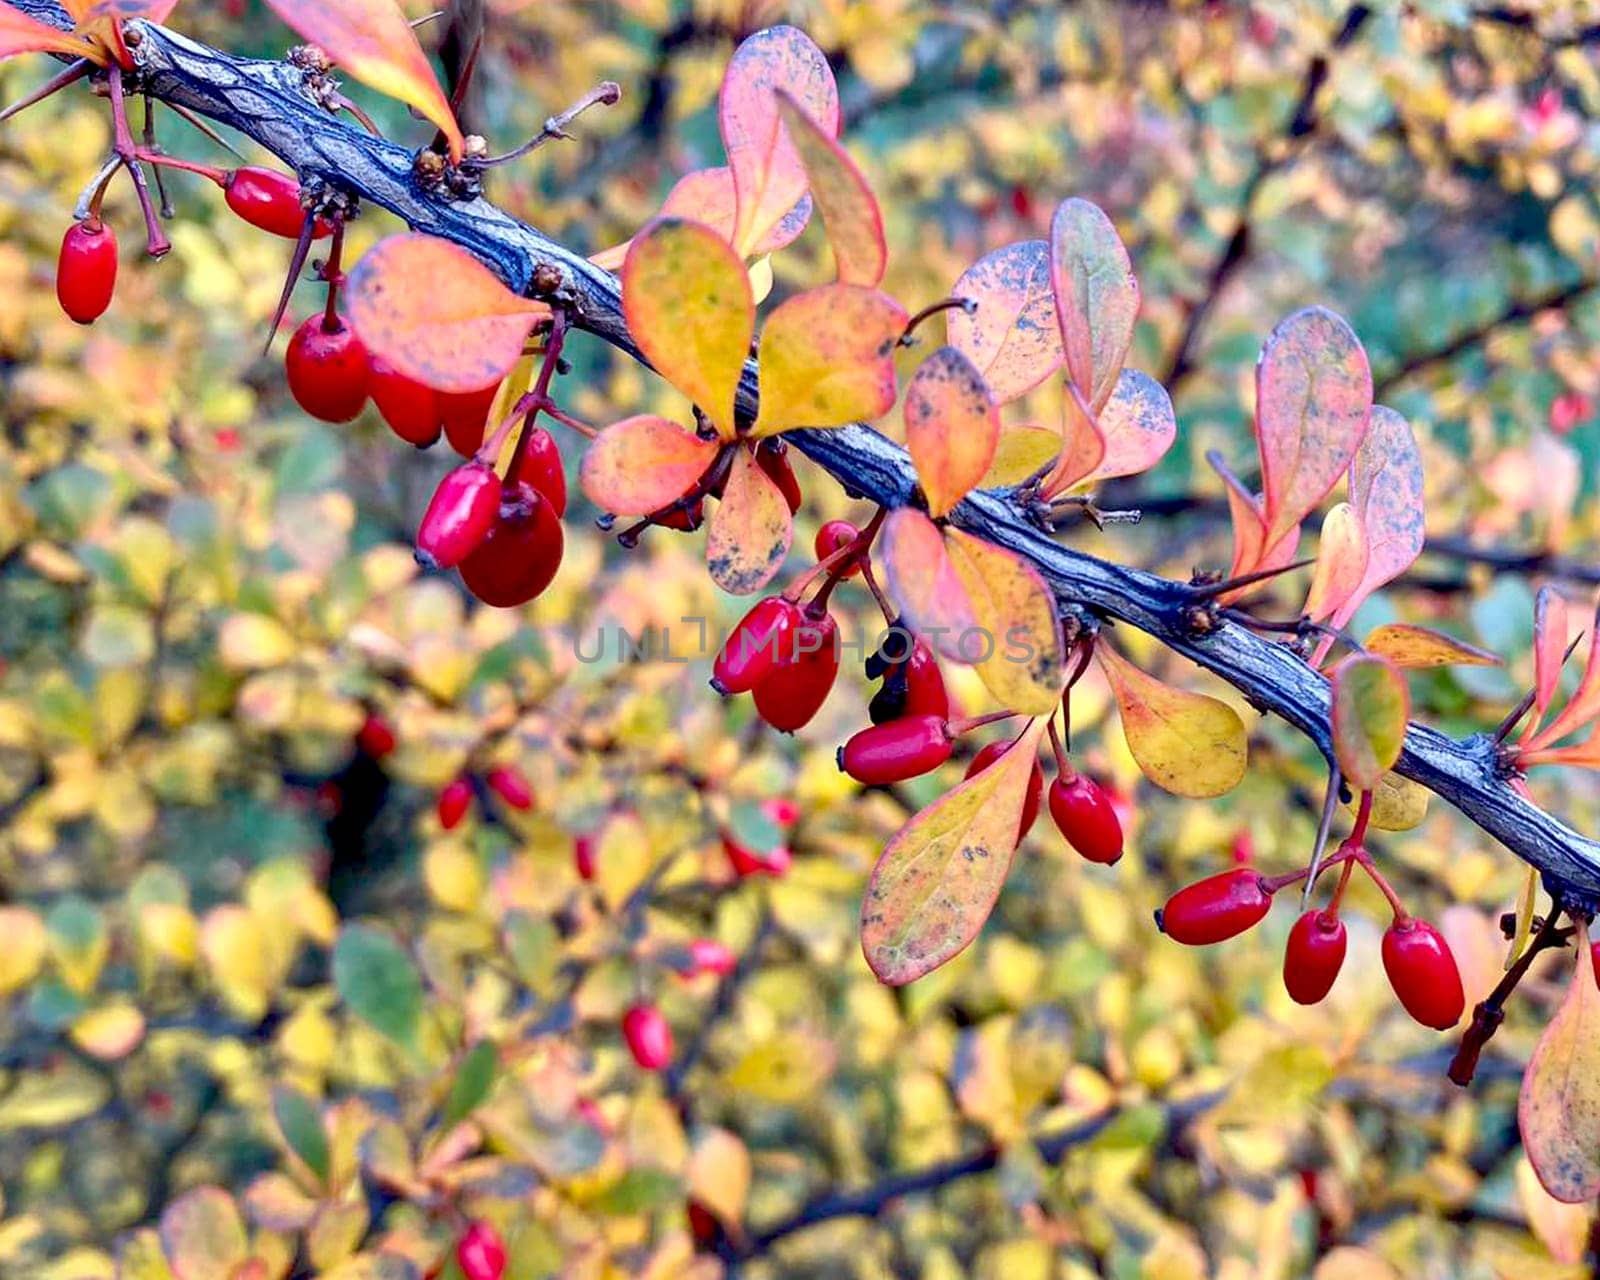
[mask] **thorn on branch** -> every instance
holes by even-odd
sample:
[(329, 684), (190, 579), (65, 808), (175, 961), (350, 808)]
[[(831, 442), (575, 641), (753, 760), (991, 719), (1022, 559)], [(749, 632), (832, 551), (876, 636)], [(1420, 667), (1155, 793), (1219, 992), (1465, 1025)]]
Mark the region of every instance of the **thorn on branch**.
[(968, 316), (974, 315), (978, 307), (977, 301), (971, 298), (952, 295), (926, 306), (910, 317), (897, 343), (901, 347), (911, 347), (915, 342), (914, 333), (919, 326), (934, 315), (944, 311), (958, 309)]

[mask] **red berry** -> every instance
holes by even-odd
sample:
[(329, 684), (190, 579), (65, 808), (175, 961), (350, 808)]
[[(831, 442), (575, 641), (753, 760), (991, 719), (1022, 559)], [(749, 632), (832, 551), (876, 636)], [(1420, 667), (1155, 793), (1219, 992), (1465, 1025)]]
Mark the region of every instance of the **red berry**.
[(1460, 1020), (1465, 1008), (1465, 999), (1461, 979), (1452, 953), (1443, 936), (1431, 924), (1408, 917), (1391, 924), (1382, 941), (1382, 960), (1392, 987), (1407, 1012), (1419, 1023), (1438, 1030), (1448, 1030)]
[(564, 516), (567, 508), (567, 488), (564, 467), (560, 452), (550, 432), (542, 427), (529, 426), (514, 470), (509, 474), (508, 479), (525, 482), (541, 493), (550, 504), (557, 518)]
[(325, 316), (319, 313), (308, 318), (292, 336), (286, 355), (286, 371), (289, 388), (296, 402), (310, 415), (323, 421), (335, 423), (350, 421), (360, 413), (367, 399), (369, 368), (366, 350), (352, 328), (336, 317), (334, 329), (325, 328)]
[(669, 1024), (658, 1009), (649, 1004), (635, 1004), (628, 1009), (623, 1017), (622, 1028), (626, 1043), (636, 1063), (645, 1070), (658, 1071), (669, 1065), (673, 1051), (673, 1038)]
[[(834, 520), (826, 523), (819, 529), (814, 544), (816, 558), (821, 562), (855, 540), (860, 532), (853, 523), (845, 520)], [(849, 559), (843, 568), (836, 571), (841, 578), (848, 578), (860, 574), (863, 560), (858, 556)]]
[[(1026, 837), (1037, 819), (1044, 788), (1043, 769), (1036, 757), (1027, 786), (1017, 839), (1018, 844)], [(977, 753), (969, 764), (964, 777), (970, 779), (991, 766), (1012, 744), (1007, 741), (996, 741), (986, 745)]]
[(1291, 930), (1285, 952), (1283, 972), (1285, 986), (1292, 999), (1303, 1005), (1312, 1005), (1321, 1001), (1331, 989), (1344, 962), (1348, 943), (1347, 931), (1343, 921), (1327, 910), (1315, 909), (1306, 912), (1298, 919)]
[(502, 1280), (507, 1262), (506, 1249), (499, 1235), (491, 1225), (480, 1220), (471, 1223), (458, 1241), (456, 1248), (456, 1260), (466, 1280)]
[(819, 616), (807, 613), (795, 631), (792, 653), (779, 654), (780, 659), (753, 689), (757, 711), (770, 726), (785, 732), (794, 732), (812, 719), (830, 692), (838, 673), (839, 649), (836, 624), (831, 614), (824, 612)]
[(1549, 412), (1549, 425), (1556, 434), (1566, 435), (1582, 421), (1592, 416), (1594, 409), (1593, 401), (1587, 396), (1577, 392), (1568, 391), (1557, 396), (1552, 402)]
[[(258, 167), (242, 167), (229, 174), (224, 184), (225, 198), (230, 209), (243, 220), (260, 229), (284, 238), (299, 240), (307, 213), (301, 203), (299, 183), (293, 175)], [(330, 234), (331, 228), (327, 222), (318, 217), (313, 236), (319, 239)]]
[(1107, 791), (1081, 772), (1069, 778), (1059, 776), (1050, 784), (1048, 802), (1053, 820), (1071, 847), (1089, 861), (1109, 865), (1119, 860), (1123, 851), (1122, 829)]
[(587, 882), (593, 881), (597, 872), (597, 843), (592, 835), (584, 834), (576, 837), (574, 843), (574, 861), (576, 870), (581, 879)]
[(716, 939), (694, 939), (689, 945), (689, 961), (688, 976), (711, 974), (721, 977), (731, 974), (737, 968), (737, 957), (731, 949)]
[(564, 533), (552, 506), (531, 484), (522, 482), (502, 487), (497, 516), (480, 542), (459, 564), (463, 581), (478, 599), (489, 605), (504, 608), (518, 607), (534, 599), (550, 584), (559, 568), (564, 550)]
[(532, 807), (534, 798), (531, 786), (523, 773), (514, 766), (500, 766), (491, 770), (486, 777), (487, 784), (511, 808), (525, 811)]
[(720, 1221), (713, 1212), (697, 1199), (689, 1198), (686, 1207), (686, 1218), (692, 1237), (701, 1249), (709, 1251), (714, 1249), (725, 1233)]
[(357, 743), (361, 751), (373, 759), (381, 759), (393, 752), (396, 746), (396, 738), (392, 728), (385, 719), (375, 714), (369, 714), (358, 732)]
[(498, 383), (477, 391), (458, 393), (440, 391), (435, 393), (442, 427), (451, 447), (463, 457), (473, 457), (483, 443), (487, 421), (499, 389)]
[(118, 266), (116, 236), (110, 226), (92, 218), (72, 224), (64, 235), (59, 252), (56, 285), (58, 301), (66, 315), (79, 324), (91, 324), (107, 310), (112, 299)]
[(1190, 945), (1207, 945), (1225, 940), (1246, 931), (1266, 916), (1271, 904), (1271, 894), (1258, 872), (1248, 868), (1236, 868), (1194, 883), (1174, 894), (1156, 914), (1157, 928), (1176, 941)]
[(780, 595), (759, 600), (732, 630), (715, 659), (712, 687), (724, 695), (748, 692), (773, 670), (775, 663), (795, 657), (795, 633), (805, 619), (801, 607)]
[(766, 440), (757, 448), (756, 459), (759, 466), (776, 485), (784, 497), (791, 514), (797, 512), (803, 501), (802, 491), (787, 456), (787, 446), (776, 440)]
[(471, 805), (473, 797), (473, 788), (469, 779), (462, 777), (451, 781), (440, 793), (437, 803), (437, 815), (441, 826), (446, 830), (454, 829), (463, 820)]
[(481, 544), (499, 515), (502, 484), (493, 469), (481, 463), (473, 462), (452, 469), (440, 482), (420, 523), (416, 539), (416, 557), (426, 566), (449, 569), (459, 564)]
[(783, 798), (773, 798), (762, 802), (761, 809), (773, 822), (782, 827), (792, 827), (799, 819), (801, 812), (799, 805), (794, 800)]
[(727, 835), (723, 835), (723, 846), (732, 868), (737, 876), (742, 879), (753, 875), (764, 874), (780, 877), (789, 869), (793, 857), (787, 846), (780, 845), (765, 853), (758, 853)]
[(852, 736), (838, 751), (839, 767), (858, 781), (868, 785), (888, 785), (925, 774), (949, 759), (954, 744), (943, 718), (932, 716), (914, 716), (891, 721), (863, 729)]
[(436, 396), (432, 389), (397, 371), (376, 355), (369, 358), (368, 391), (374, 404), (385, 421), (399, 438), (419, 448), (429, 447), (438, 440), (440, 433), (439, 411)]

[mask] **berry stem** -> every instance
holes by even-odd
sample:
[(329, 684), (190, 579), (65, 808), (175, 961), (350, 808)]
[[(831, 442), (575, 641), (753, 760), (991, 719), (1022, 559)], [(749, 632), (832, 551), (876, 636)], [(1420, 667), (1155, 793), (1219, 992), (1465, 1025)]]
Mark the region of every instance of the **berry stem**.
[(529, 404), (524, 409), (521, 400), (518, 406), (526, 416), (513, 453), (508, 474), (516, 474), (525, 452), (530, 433), (539, 412), (550, 404), (549, 390), (558, 367), (567, 332), (567, 318), (564, 309), (556, 308), (553, 312), (550, 330), (545, 345), (542, 365), (526, 400)]
[(137, 158), (139, 150), (134, 141), (129, 121), (121, 68), (114, 60), (108, 70), (110, 96), (113, 118), (115, 150), (127, 166), (132, 179), (147, 231), (147, 253), (158, 260), (171, 250), (171, 243), (162, 229), (152, 201), (145, 176)]
[(833, 586), (841, 576), (837, 571), (868, 551), (887, 514), (887, 509), (881, 507), (852, 541), (841, 546), (799, 576), (782, 594), (784, 598), (797, 603), (814, 580), (825, 574), (832, 574), (830, 580), (818, 595), (818, 600), (824, 607)]
[(220, 167), (173, 157), (147, 145), (139, 148), (135, 159), (152, 166), (156, 171), (158, 186), (160, 182), (160, 168), (169, 168), (191, 173), (204, 177), (221, 187), (226, 186), (228, 172)]
[(946, 733), (953, 739), (979, 728), (1013, 718), (1020, 713), (1012, 711), (997, 711), (974, 717), (946, 721)]
[(1359, 849), (1356, 859), (1390, 904), (1395, 924), (1402, 924), (1410, 918), (1409, 913), (1393, 888), (1374, 864), (1369, 854), (1363, 849)]
[(1342, 873), (1333, 895), (1325, 912), (1331, 917), (1337, 917), (1344, 894), (1354, 871), (1354, 859), (1345, 859)]
[[(345, 227), (342, 218), (335, 216), (333, 220), (333, 231), (328, 258), (321, 272), (322, 279), (327, 282), (327, 296), (323, 317), (322, 328), (324, 333), (339, 333), (342, 328), (337, 309), (339, 287), (343, 280), (342, 267), (342, 253)], [(307, 224), (314, 226), (313, 214), (307, 214)]]
[(1348, 838), (1348, 843), (1363, 844), (1368, 830), (1374, 802), (1374, 793), (1370, 790), (1362, 792), (1357, 814), (1353, 828)]
[(1309, 888), (1324, 874), (1333, 867), (1359, 862), (1366, 863), (1368, 856), (1362, 847), (1345, 843), (1332, 855), (1314, 868), (1309, 866), (1274, 877), (1262, 876), (1262, 881), (1271, 893), (1304, 880)]
[[(147, 90), (143, 95), (144, 118), (142, 135), (143, 149), (147, 152), (153, 152), (156, 148), (154, 106), (154, 99)], [(154, 168), (153, 172), (160, 204), (161, 217), (168, 219), (175, 217), (176, 213), (165, 185), (163, 174), (159, 168)]]
[(873, 596), (886, 622), (892, 627), (897, 623), (898, 615), (879, 583), (872, 569), (870, 559), (863, 559), (862, 564), (862, 573), (864, 582)]
[[(1056, 730), (1053, 713), (1047, 723), (1048, 732), (1059, 775), (1062, 780), (1069, 782), (1076, 776), (1061, 738)], [(1063, 715), (1067, 714), (1063, 703)]]

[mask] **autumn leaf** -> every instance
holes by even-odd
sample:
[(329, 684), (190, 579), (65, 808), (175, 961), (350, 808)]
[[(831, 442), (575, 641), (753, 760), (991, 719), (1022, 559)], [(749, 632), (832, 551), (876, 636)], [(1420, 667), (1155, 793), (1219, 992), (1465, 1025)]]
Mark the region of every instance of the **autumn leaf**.
[(982, 257), (958, 277), (951, 294), (977, 304), (971, 311), (959, 307), (947, 313), (948, 342), (967, 356), (982, 374), (998, 404), (1006, 404), (1044, 382), (1062, 363), (1061, 330), (1057, 322), (1051, 282), (1049, 245), (1042, 239), (1009, 244)]
[(1372, 404), (1372, 379), (1366, 353), (1344, 320), (1324, 308), (1310, 307), (1290, 315), (1273, 330), (1264, 344), (1257, 367), (1256, 433), (1262, 461), (1266, 533), (1264, 544), (1270, 547), (1294, 528), (1326, 495), (1349, 466), (1367, 430)]
[(1319, 622), (1333, 615), (1360, 586), (1367, 564), (1367, 549), (1360, 521), (1354, 507), (1348, 503), (1339, 503), (1329, 509), (1323, 520), (1312, 581), (1303, 610), (1304, 615), (1312, 621)]
[(605, 511), (624, 516), (648, 516), (675, 501), (699, 480), (714, 460), (720, 446), (716, 441), (703, 439), (674, 422), (656, 415), (637, 415), (604, 428), (585, 452), (580, 468), (580, 484), (587, 497)]
[(763, 324), (758, 357), (760, 406), (751, 434), (760, 437), (796, 427), (832, 427), (877, 418), (894, 406), (897, 391), (893, 354), (908, 317), (898, 303), (881, 292), (855, 285), (833, 283), (799, 293), (778, 306)]
[[(690, 172), (678, 180), (670, 191), (657, 214), (658, 218), (672, 217), (706, 224), (732, 245), (736, 214), (736, 198), (731, 171), (724, 165)], [(806, 195), (749, 250), (752, 256), (769, 254), (790, 244), (804, 231), (812, 210), (811, 198)], [(590, 256), (590, 261), (608, 270), (619, 271), (632, 244), (632, 239)]]
[(1097, 414), (1110, 397), (1132, 341), (1140, 300), (1139, 288), (1127, 251), (1106, 213), (1088, 201), (1074, 198), (1061, 202), (1053, 216), (1049, 243), (1051, 276), (1066, 368), (1085, 399), (1092, 414)]
[(947, 551), (943, 533), (927, 516), (912, 507), (894, 509), (885, 522), (880, 537), (887, 589), (909, 627), (945, 656), (965, 662), (959, 648), (960, 638), (978, 629), (972, 603)]
[(1059, 455), (1054, 469), (1040, 487), (1041, 497), (1049, 497), (1073, 488), (1092, 475), (1105, 456), (1106, 442), (1081, 393), (1068, 377), (1063, 382)]
[(218, 1186), (201, 1186), (188, 1191), (167, 1206), (160, 1219), (159, 1231), (162, 1247), (175, 1280), (225, 1280), (248, 1256), (248, 1245), (243, 1219), (232, 1197)]
[(737, 211), (732, 245), (742, 254), (752, 253), (807, 193), (807, 175), (798, 150), (782, 126), (777, 97), (781, 89), (830, 137), (837, 136), (840, 120), (837, 87), (826, 58), (809, 37), (792, 26), (780, 25), (755, 33), (741, 43), (727, 65), (719, 98), (719, 122), (736, 195)]
[(899, 987), (946, 963), (972, 942), (991, 913), (1010, 866), (1026, 794), (1045, 722), (1036, 718), (993, 764), (959, 785), (913, 817), (888, 844), (873, 870), (862, 906), (861, 942), (868, 964), (881, 981)]
[(496, 275), (465, 250), (437, 237), (411, 233), (387, 237), (365, 253), (350, 275), (342, 294), (346, 315), (365, 347), (405, 376), (444, 392), (473, 392), (498, 383), (517, 362), (535, 321), (550, 314), (546, 306), (511, 292)]
[[(1600, 608), (1597, 608), (1590, 631), (1589, 654), (1577, 688), (1569, 700), (1551, 723), (1528, 739), (1526, 746), (1530, 752), (1549, 746), (1586, 725), (1600, 716)], [(1553, 654), (1548, 661), (1554, 663), (1561, 659)], [(1543, 652), (1542, 644), (1535, 652)]]
[[(1247, 489), (1215, 451), (1206, 454), (1207, 461), (1223, 480), (1230, 512), (1234, 545), (1229, 577), (1238, 577), (1262, 569), (1282, 567), (1292, 562), (1300, 540), (1300, 530), (1298, 525), (1269, 550), (1265, 547), (1266, 525), (1260, 498)], [(1261, 588), (1265, 584), (1254, 584), (1228, 592), (1218, 598), (1220, 603), (1232, 603)]]
[(1401, 754), (1410, 713), (1409, 691), (1399, 670), (1384, 658), (1355, 653), (1338, 665), (1331, 678), (1332, 694), (1331, 728), (1335, 756), (1344, 776), (1356, 790), (1372, 791)]
[(395, 0), (266, 0), (270, 7), (302, 38), (322, 48), (344, 71), (377, 91), (412, 106), (441, 131), (448, 140), (451, 159), (459, 164), (465, 144), (459, 125), (411, 25)]
[(903, 409), (908, 449), (928, 503), (929, 514), (936, 518), (943, 516), (982, 479), (992, 461), (1000, 430), (999, 416), (983, 378), (966, 356), (950, 345), (934, 351), (919, 367), (906, 388)]
[(1536, 733), (1539, 725), (1554, 698), (1566, 660), (1570, 626), (1568, 605), (1564, 597), (1552, 586), (1544, 585), (1535, 598), (1533, 646), (1535, 677), (1533, 713), (1522, 736), (1524, 743)]
[(811, 199), (821, 216), (834, 255), (839, 282), (875, 288), (882, 280), (888, 260), (881, 209), (861, 170), (830, 134), (818, 126), (789, 94), (781, 90), (777, 94), (780, 117), (808, 175)]
[(1107, 644), (1097, 643), (1094, 651), (1116, 700), (1129, 750), (1146, 778), (1165, 790), (1189, 798), (1213, 798), (1227, 793), (1243, 779), (1249, 753), (1244, 723), (1232, 708), (1215, 698), (1168, 685), (1130, 663)]
[(0, 60), (24, 53), (41, 52), (87, 58), (100, 65), (106, 65), (108, 58), (104, 49), (80, 35), (62, 30), (39, 21), (16, 7), (0, 0)]
[(1012, 552), (957, 529), (947, 527), (943, 534), (949, 561), (969, 600), (975, 628), (957, 637), (957, 652), (951, 656), (973, 667), (994, 698), (1006, 709), (1029, 715), (1049, 715), (1060, 700), (1065, 677), (1065, 648), (1054, 596), (1033, 566)]
[(1002, 428), (991, 464), (979, 487), (1004, 487), (1019, 484), (1051, 465), (1061, 452), (1062, 441), (1058, 432), (1050, 427), (1028, 424)]
[(1362, 640), (1363, 648), (1403, 669), (1419, 669), (1451, 665), (1480, 666), (1502, 665), (1502, 660), (1496, 655), (1452, 636), (1415, 624), (1391, 623), (1377, 627)]
[(1093, 482), (1141, 473), (1159, 462), (1175, 440), (1177, 428), (1173, 407), (1165, 389), (1148, 375), (1136, 370), (1123, 370), (1117, 378), (1110, 397), (1098, 412), (1095, 421), (1105, 446), (1101, 458), (1085, 478)]
[(633, 241), (621, 272), (623, 309), (632, 335), (648, 362), (710, 418), (725, 440), (735, 436), (735, 395), (754, 331), (755, 317), (750, 279), (739, 256), (713, 230), (699, 223), (670, 218), (655, 221)]
[(1567, 996), (1540, 1038), (1523, 1077), (1518, 1106), (1518, 1121), (1525, 1152), (1545, 1190), (1558, 1201), (1571, 1204), (1592, 1200), (1600, 1191), (1600, 991), (1590, 947), (1587, 921), (1580, 915), (1576, 921), (1576, 965)]
[(1404, 417), (1383, 405), (1373, 406), (1368, 428), (1350, 468), (1351, 501), (1363, 533), (1367, 564), (1358, 586), (1333, 615), (1333, 626), (1344, 627), (1364, 600), (1410, 567), (1421, 553), (1425, 540), (1423, 465), (1411, 427)]
[(710, 521), (705, 557), (712, 578), (722, 589), (734, 595), (747, 595), (760, 589), (777, 573), (788, 553), (794, 535), (790, 509), (780, 489), (755, 460), (754, 452), (742, 449), (735, 456), (724, 493)]

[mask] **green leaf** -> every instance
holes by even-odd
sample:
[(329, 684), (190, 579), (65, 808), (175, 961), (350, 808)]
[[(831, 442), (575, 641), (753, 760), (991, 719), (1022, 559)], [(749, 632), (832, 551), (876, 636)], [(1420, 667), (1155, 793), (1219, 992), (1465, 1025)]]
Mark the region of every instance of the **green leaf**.
[(370, 926), (350, 925), (342, 931), (334, 947), (332, 967), (335, 987), (350, 1010), (380, 1033), (404, 1046), (413, 1045), (422, 1010), (422, 980), (410, 956), (390, 935)]
[(644, 1213), (665, 1203), (681, 1194), (679, 1179), (659, 1168), (637, 1167), (628, 1171), (594, 1200), (592, 1206), (597, 1213), (615, 1216), (625, 1216)]
[(279, 1086), (272, 1091), (272, 1105), (275, 1118), (288, 1146), (324, 1184), (328, 1181), (331, 1164), (329, 1145), (320, 1110), (315, 1103), (297, 1090)]
[(469, 1050), (457, 1072), (444, 1108), (442, 1119), (445, 1127), (453, 1126), (468, 1116), (487, 1096), (494, 1082), (498, 1059), (496, 1045), (486, 1040), (478, 1043)]
[(1344, 661), (1333, 673), (1332, 735), (1336, 758), (1344, 775), (1356, 790), (1373, 791), (1401, 753), (1410, 707), (1409, 693), (1400, 671), (1386, 659), (1357, 653)]

